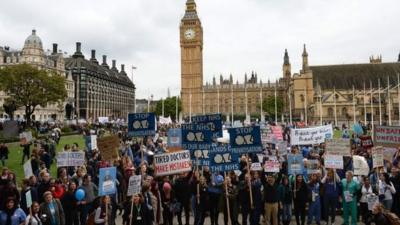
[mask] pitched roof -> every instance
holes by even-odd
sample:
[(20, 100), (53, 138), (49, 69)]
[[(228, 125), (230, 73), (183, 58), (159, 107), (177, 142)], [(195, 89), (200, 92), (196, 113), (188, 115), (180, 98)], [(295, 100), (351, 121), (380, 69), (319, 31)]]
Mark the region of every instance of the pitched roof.
[(374, 88), (378, 87), (378, 79), (382, 80), (381, 81), (381, 87), (386, 86), (387, 80), (388, 75), (391, 84), (397, 84), (397, 74), (400, 73), (400, 62), (393, 62), (395, 63), (363, 64), (352, 64), (334, 65), (314, 66), (310, 66), (311, 71), (312, 69), (314, 87), (320, 85), (322, 89), (333, 89), (334, 87), (337, 89), (351, 89), (353, 85), (357, 89), (363, 89), (364, 83), (365, 82), (368, 89), (370, 81), (371, 81)]

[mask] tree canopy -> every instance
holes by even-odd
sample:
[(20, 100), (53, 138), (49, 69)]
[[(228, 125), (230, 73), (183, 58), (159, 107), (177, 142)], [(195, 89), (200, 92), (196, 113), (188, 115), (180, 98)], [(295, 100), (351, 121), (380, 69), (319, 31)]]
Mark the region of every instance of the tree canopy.
[[(263, 110), (270, 119), (273, 119), (275, 116), (275, 97), (273, 96), (268, 96), (267, 98), (263, 100)], [(278, 96), (277, 97), (277, 110), (278, 118), (280, 117), (283, 111), (284, 104), (283, 99), (282, 97)]]
[[(165, 99), (164, 102), (164, 116), (166, 117), (171, 116), (171, 117), (174, 121), (177, 117), (176, 116), (176, 99), (177, 97), (173, 96), (175, 97), (170, 97)], [(157, 103), (155, 111), (156, 115), (161, 116), (162, 114), (162, 100), (161, 100), (157, 102)], [(178, 115), (180, 111), (181, 112), (182, 105), (180, 99), (178, 99)]]
[(65, 77), (55, 73), (51, 73), (27, 64), (21, 64), (17, 65), (9, 66), (0, 69), (0, 90), (4, 91), (8, 96), (5, 100), (6, 102), (13, 103), (17, 108), (24, 107), (27, 124), (30, 125), (31, 117), (35, 110), (38, 106), (45, 107), (49, 104), (60, 103), (67, 97), (67, 92), (65, 86)]

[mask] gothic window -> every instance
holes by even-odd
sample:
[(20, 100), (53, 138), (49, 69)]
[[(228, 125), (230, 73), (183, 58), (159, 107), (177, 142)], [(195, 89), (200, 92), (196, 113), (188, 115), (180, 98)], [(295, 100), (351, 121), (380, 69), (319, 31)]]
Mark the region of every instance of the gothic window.
[(334, 116), (334, 110), (332, 108), (328, 108), (328, 116), (330, 117)]

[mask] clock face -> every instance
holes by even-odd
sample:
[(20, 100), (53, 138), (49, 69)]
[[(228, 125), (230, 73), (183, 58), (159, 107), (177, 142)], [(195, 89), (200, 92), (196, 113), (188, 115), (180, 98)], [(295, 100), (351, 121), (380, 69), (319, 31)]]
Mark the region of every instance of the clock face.
[(185, 39), (188, 39), (189, 40), (194, 38), (195, 36), (195, 31), (192, 29), (187, 29), (184, 34)]

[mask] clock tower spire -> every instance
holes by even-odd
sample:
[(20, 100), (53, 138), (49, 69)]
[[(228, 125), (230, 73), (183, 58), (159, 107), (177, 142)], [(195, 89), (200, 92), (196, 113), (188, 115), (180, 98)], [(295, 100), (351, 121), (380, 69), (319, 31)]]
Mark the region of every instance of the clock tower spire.
[(185, 13), (180, 24), (180, 36), (181, 58), (181, 85), (182, 109), (184, 116), (189, 116), (189, 113), (195, 114), (202, 113), (202, 97), (201, 95), (203, 87), (203, 57), (202, 53), (203, 45), (203, 31), (201, 23), (197, 13), (196, 4), (194, 0), (187, 0)]

